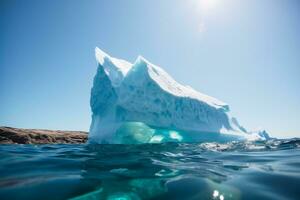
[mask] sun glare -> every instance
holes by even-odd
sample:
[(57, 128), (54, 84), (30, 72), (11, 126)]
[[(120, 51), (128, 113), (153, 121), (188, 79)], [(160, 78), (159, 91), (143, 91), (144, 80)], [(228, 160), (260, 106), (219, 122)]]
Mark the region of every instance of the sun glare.
[(215, 8), (219, 0), (200, 0), (200, 3), (201, 9), (207, 11)]

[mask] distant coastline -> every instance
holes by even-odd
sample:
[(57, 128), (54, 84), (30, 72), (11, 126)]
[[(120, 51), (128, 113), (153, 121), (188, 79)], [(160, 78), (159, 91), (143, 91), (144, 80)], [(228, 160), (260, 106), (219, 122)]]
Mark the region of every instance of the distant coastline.
[(56, 130), (34, 129), (27, 129), (8, 127), (2, 127), (4, 126), (0, 127), (0, 144), (77, 144), (84, 143), (86, 142), (88, 137), (88, 133), (83, 131), (68, 131)]

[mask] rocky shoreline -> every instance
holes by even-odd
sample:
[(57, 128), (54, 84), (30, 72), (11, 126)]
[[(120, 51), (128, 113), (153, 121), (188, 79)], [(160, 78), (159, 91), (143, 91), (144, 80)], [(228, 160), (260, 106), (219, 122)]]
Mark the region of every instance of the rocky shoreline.
[(88, 133), (83, 131), (69, 131), (55, 130), (33, 129), (26, 129), (7, 127), (0, 127), (0, 144), (77, 144), (84, 143), (86, 142), (88, 137)]

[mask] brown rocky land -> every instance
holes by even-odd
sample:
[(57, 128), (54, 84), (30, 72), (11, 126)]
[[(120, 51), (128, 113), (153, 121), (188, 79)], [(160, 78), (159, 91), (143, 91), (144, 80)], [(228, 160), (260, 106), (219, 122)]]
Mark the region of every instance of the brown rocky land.
[(87, 132), (79, 131), (68, 131), (54, 130), (32, 129), (26, 129), (7, 127), (0, 127), (0, 144), (66, 144), (68, 143), (72, 144), (85, 143), (87, 140), (88, 134)]

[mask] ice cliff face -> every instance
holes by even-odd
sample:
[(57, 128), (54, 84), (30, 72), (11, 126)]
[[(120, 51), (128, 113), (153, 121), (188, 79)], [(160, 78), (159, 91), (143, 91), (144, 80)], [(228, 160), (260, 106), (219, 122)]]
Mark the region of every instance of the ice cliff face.
[(96, 47), (95, 51), (98, 64), (98, 69), (94, 81), (91, 93), (90, 103), (92, 111), (92, 120), (89, 137), (89, 142), (104, 143), (139, 143), (176, 141), (181, 142), (214, 141), (224, 141), (249, 138), (266, 138), (261, 135), (248, 133), (245, 128), (241, 127), (236, 119), (230, 117), (228, 105), (214, 98), (198, 92), (188, 86), (182, 85), (177, 82), (167, 73), (161, 68), (151, 63), (142, 57), (138, 57), (134, 64), (132, 64), (124, 60), (113, 58)]

